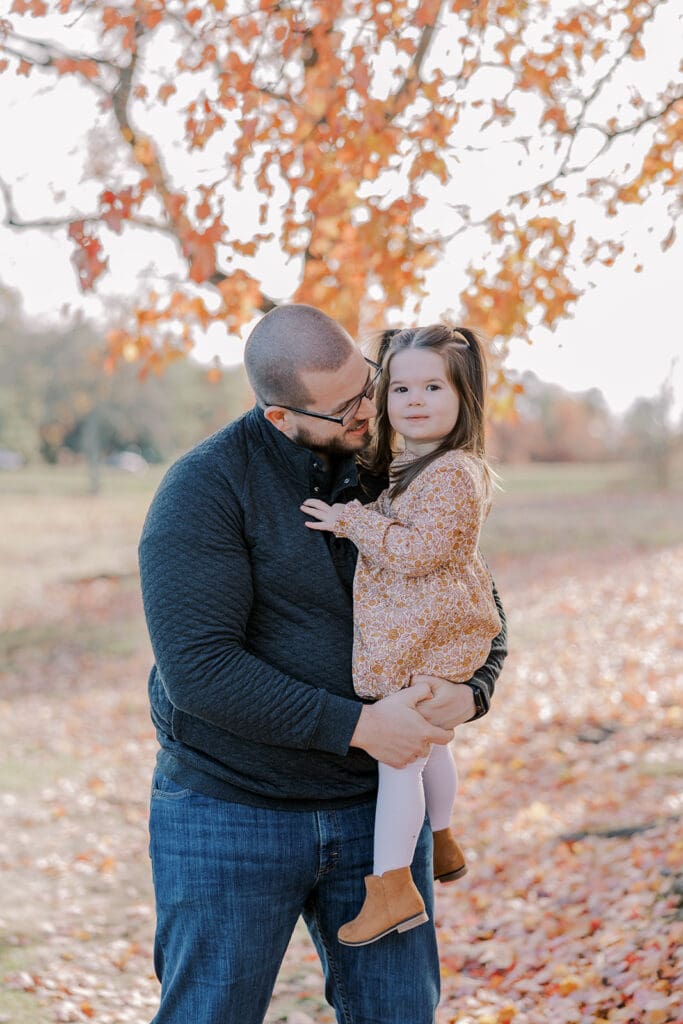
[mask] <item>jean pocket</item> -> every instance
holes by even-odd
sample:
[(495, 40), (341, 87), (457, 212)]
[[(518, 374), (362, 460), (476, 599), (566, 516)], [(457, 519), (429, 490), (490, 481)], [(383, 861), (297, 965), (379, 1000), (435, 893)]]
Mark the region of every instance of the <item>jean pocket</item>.
[(154, 773), (152, 787), (152, 798), (158, 798), (166, 800), (180, 800), (185, 799), (191, 796), (193, 791), (189, 788), (181, 785), (170, 779), (157, 769)]

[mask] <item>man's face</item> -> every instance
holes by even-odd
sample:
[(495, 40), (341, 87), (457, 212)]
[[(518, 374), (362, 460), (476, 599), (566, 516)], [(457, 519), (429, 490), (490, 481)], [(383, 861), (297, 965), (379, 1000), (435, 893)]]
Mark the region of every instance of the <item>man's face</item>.
[[(343, 425), (297, 413), (290, 413), (294, 427), (290, 436), (296, 443), (327, 456), (347, 455), (362, 451), (370, 442), (369, 420), (376, 415), (376, 407), (370, 398), (364, 396), (355, 413)], [(346, 362), (339, 370), (320, 372), (303, 371), (301, 375), (302, 381), (312, 400), (306, 407), (308, 411), (341, 417), (368, 385), (374, 373), (373, 369), (365, 361), (360, 351), (355, 348)]]

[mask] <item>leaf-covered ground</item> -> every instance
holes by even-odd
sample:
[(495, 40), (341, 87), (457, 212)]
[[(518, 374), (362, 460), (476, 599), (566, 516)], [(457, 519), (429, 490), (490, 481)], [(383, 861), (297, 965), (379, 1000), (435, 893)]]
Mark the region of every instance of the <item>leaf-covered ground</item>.
[[(491, 714), (482, 722), (461, 728), (455, 739), (462, 789), (454, 824), (468, 856), (471, 871), (461, 882), (439, 887), (436, 912), (444, 984), (438, 1024), (683, 1024), (683, 709), (683, 546), (658, 550), (534, 555), (493, 564), (508, 612), (513, 649)], [(100, 1024), (142, 1024), (153, 1017), (158, 991), (152, 970), (153, 919), (146, 830), (149, 779), (155, 751), (144, 693), (149, 660), (134, 576), (49, 580), (3, 603), (0, 692), (0, 1021), (22, 1024), (93, 1020)], [(333, 1021), (324, 1003), (317, 960), (301, 927), (290, 946), (267, 1021), (306, 1024)]]

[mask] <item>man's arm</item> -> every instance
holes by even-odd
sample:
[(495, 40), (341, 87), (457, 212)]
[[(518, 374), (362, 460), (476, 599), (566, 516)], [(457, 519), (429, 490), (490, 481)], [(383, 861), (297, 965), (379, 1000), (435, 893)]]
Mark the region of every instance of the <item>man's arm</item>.
[[(492, 591), (501, 622), (501, 630), (493, 640), (487, 661), (481, 666), (470, 680), (464, 683), (455, 683), (429, 676), (417, 675), (413, 676), (413, 682), (430, 685), (433, 695), (431, 699), (420, 703), (419, 711), (430, 723), (448, 729), (465, 722), (475, 720), (488, 713), (496, 682), (501, 672), (507, 653), (507, 626), (505, 613), (495, 585), (492, 580)], [(475, 702), (474, 688), (479, 691), (479, 700)]]
[(181, 460), (169, 471), (152, 504), (143, 531), (139, 551), (143, 603), (156, 664), (169, 699), (176, 709), (228, 732), (268, 744), (301, 749), (314, 748), (345, 755), (362, 709), (358, 703), (295, 679), (247, 651), (246, 632), (253, 599), (252, 566), (243, 531), (241, 506), (225, 481), (218, 490), (215, 480), (218, 470), (189, 458)]
[(488, 712), (497, 680), (501, 673), (503, 665), (508, 653), (507, 638), (507, 622), (502, 603), (495, 584), (492, 579), (492, 592), (501, 622), (501, 629), (497, 635), (492, 641), (489, 655), (486, 661), (465, 685), (479, 688), (484, 699), (484, 707), (474, 715), (474, 719), (482, 717)]

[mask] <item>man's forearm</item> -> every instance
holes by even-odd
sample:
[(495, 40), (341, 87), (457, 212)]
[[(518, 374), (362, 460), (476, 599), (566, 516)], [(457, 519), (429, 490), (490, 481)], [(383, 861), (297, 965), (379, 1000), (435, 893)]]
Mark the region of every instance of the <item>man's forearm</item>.
[(508, 652), (507, 643), (507, 623), (504, 609), (495, 585), (492, 580), (492, 590), (501, 623), (501, 630), (492, 641), (489, 655), (485, 663), (478, 669), (467, 683), (468, 688), (477, 688), (481, 696), (480, 707), (475, 707), (474, 719), (480, 718), (488, 712), (495, 688), (496, 682), (501, 673), (504, 662)]

